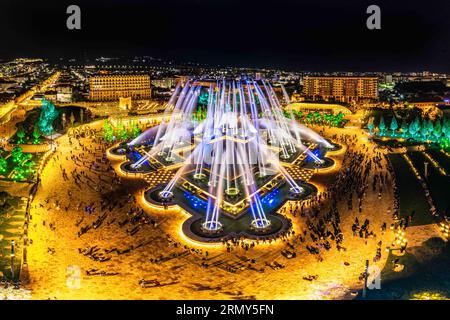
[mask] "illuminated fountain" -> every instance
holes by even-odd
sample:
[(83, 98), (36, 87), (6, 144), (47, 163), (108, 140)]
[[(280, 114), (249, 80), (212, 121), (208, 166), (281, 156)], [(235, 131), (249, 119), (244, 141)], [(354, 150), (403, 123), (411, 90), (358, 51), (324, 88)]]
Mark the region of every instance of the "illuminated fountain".
[[(162, 169), (177, 171), (168, 184), (155, 186), (145, 192), (145, 200), (155, 206), (176, 204), (192, 214), (182, 228), (190, 237), (202, 240), (242, 234), (251, 237), (271, 235), (288, 230), (291, 221), (275, 212), (285, 201), (303, 199), (315, 194), (317, 190), (314, 186), (290, 175), (288, 166), (301, 166), (306, 158), (312, 158), (317, 168), (325, 163), (314, 150), (334, 148), (332, 144), (310, 129), (284, 116), (280, 103), (270, 83), (250, 81), (223, 81), (211, 82), (209, 86), (192, 81), (177, 86), (163, 117), (167, 119), (155, 128), (151, 128), (129, 143), (128, 147), (140, 151), (137, 158), (122, 164), (123, 170), (142, 171), (144, 167), (151, 171)], [(206, 96), (204, 105), (205, 115), (199, 118), (199, 99), (201, 95)]]

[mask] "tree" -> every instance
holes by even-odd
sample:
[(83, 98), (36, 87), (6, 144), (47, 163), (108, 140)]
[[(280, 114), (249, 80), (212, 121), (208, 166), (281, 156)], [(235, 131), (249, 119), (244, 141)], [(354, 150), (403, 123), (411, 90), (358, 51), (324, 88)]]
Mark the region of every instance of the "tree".
[(436, 142), (439, 142), (439, 140), (442, 134), (442, 128), (441, 124), (439, 120), (437, 120), (434, 126), (433, 134), (435, 138)]
[(14, 171), (13, 178), (16, 181), (20, 181), (24, 179), (25, 179), (25, 173), (26, 175), (25, 169), (21, 166), (16, 166), (13, 171)]
[(108, 121), (105, 121), (103, 125), (103, 135), (105, 140), (109, 142), (112, 142), (114, 139), (114, 131), (112, 127)]
[(450, 120), (446, 118), (444, 118), (443, 121), (443, 125), (441, 130), (444, 137), (446, 137), (449, 141), (450, 139)]
[(287, 119), (291, 118), (291, 116), (290, 112), (286, 111), (288, 110), (283, 110), (283, 113), (284, 117), (289, 118)]
[(45, 136), (51, 135), (53, 132), (53, 125), (52, 127), (53, 122), (58, 116), (58, 112), (55, 107), (50, 101), (43, 99), (42, 101), (42, 105), (39, 119), (38, 123), (40, 131)]
[(29, 173), (33, 172), (33, 166), (35, 166), (35, 162), (29, 159), (23, 163), (22, 166), (25, 170), (26, 173)]
[(11, 153), (11, 157), (13, 164), (14, 162), (13, 175), (13, 179), (17, 181), (23, 180), (27, 174), (31, 172), (31, 168), (34, 164), (34, 162), (30, 161), (32, 157), (32, 155), (23, 153), (23, 151), (21, 147), (16, 146), (12, 149)]
[(22, 144), (26, 141), (24, 141), (25, 135), (25, 131), (22, 125), (18, 128), (17, 134), (16, 134), (18, 138), (17, 142), (18, 144)]
[(416, 134), (420, 131), (421, 127), (420, 125), (420, 121), (416, 116), (415, 120), (412, 121), (409, 126), (409, 132), (412, 137), (416, 139), (417, 139)]
[(342, 126), (342, 124), (344, 120), (344, 113), (340, 112), (336, 115), (333, 115), (332, 120), (332, 125), (338, 127)]
[(63, 113), (61, 117), (61, 122), (63, 129), (65, 129), (67, 121), (66, 117), (66, 113)]
[(339, 123), (341, 123), (343, 121), (345, 116), (343, 112), (341, 111), (336, 115), (338, 116), (336, 116)]
[(133, 139), (134, 138), (138, 137), (141, 133), (141, 129), (135, 124), (133, 124), (131, 131)]
[(395, 116), (393, 116), (390, 126), (390, 129), (392, 132), (393, 135), (398, 128), (398, 123)]
[(6, 159), (0, 156), (0, 174), (4, 175), (5, 174), (6, 174), (8, 168), (8, 164)]
[(23, 159), (24, 156), (23, 149), (20, 147), (17, 146), (12, 149), (11, 154), (12, 162), (15, 163), (20, 163)]
[(380, 117), (379, 128), (378, 126), (379, 130), (379, 131), (381, 135), (384, 135), (384, 133), (386, 129), (386, 125), (384, 119), (384, 117), (382, 116)]
[(207, 105), (208, 103), (209, 95), (208, 91), (205, 90), (201, 92), (198, 99), (198, 104), (203, 105)]
[(39, 144), (41, 142), (40, 137), (41, 136), (38, 124), (35, 124), (33, 131), (33, 144)]
[(408, 132), (408, 124), (406, 120), (404, 119), (403, 118), (401, 126), (401, 131), (404, 138), (405, 136)]
[(411, 136), (414, 136), (416, 132), (416, 128), (415, 123), (414, 121), (410, 123), (409, 126), (408, 131)]
[(319, 123), (321, 118), (321, 116), (319, 112), (317, 111), (316, 110), (313, 114), (313, 120), (315, 123)]
[(432, 133), (434, 129), (432, 122), (429, 120), (424, 120), (423, 123), (421, 130), (421, 132), (425, 139), (429, 139), (429, 135), (432, 134)]
[(371, 136), (373, 134), (373, 130), (375, 126), (374, 123), (374, 118), (372, 117), (370, 117), (368, 122), (367, 126), (369, 130)]
[(128, 134), (126, 129), (124, 125), (123, 124), (119, 124), (117, 130), (117, 138), (120, 140), (124, 141), (128, 139)]
[(71, 128), (72, 127), (74, 126), (75, 118), (73, 112), (71, 112), (69, 119), (71, 124)]
[(429, 125), (428, 127), (427, 122), (426, 120), (423, 120), (422, 125), (420, 126), (418, 131), (416, 135), (419, 136), (420, 134), (423, 138), (427, 139), (426, 138), (428, 135), (428, 129)]

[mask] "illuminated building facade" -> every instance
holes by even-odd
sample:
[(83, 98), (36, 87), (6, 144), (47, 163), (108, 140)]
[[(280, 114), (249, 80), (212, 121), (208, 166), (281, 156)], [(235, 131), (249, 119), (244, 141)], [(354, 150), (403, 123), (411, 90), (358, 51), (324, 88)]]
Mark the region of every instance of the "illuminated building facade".
[(157, 79), (152, 79), (152, 81), (151, 82), (153, 87), (157, 87), (162, 88), (169, 89), (176, 86), (177, 79), (173, 77), (165, 77), (167, 78)]
[(90, 91), (90, 101), (112, 101), (117, 100), (120, 98), (131, 98), (134, 100), (143, 100), (150, 99), (151, 93), (150, 77), (147, 75), (109, 75), (105, 76), (94, 76), (89, 79)]
[(346, 102), (365, 100), (374, 100), (378, 98), (377, 77), (371, 77), (341, 76), (338, 77), (330, 76), (307, 76), (304, 80), (304, 87), (303, 91), (306, 96), (315, 100), (332, 100)]

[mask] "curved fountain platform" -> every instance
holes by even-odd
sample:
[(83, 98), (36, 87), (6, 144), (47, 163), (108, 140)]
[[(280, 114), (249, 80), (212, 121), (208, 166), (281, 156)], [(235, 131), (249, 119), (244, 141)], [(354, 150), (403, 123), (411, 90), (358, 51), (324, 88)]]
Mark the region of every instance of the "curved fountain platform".
[(314, 185), (300, 181), (296, 181), (301, 191), (295, 190), (291, 191), (292, 187), (286, 183), (280, 186), (274, 196), (269, 194), (262, 198), (262, 203), (266, 215), (267, 223), (261, 225), (257, 223), (248, 209), (238, 216), (233, 217), (222, 213), (219, 219), (220, 226), (205, 226), (205, 219), (207, 208), (207, 202), (198, 198), (196, 194), (192, 194), (177, 187), (170, 191), (170, 197), (161, 198), (161, 193), (165, 190), (165, 185), (161, 184), (144, 192), (144, 200), (153, 208), (161, 210), (179, 207), (192, 215), (182, 224), (182, 230), (185, 236), (195, 241), (202, 242), (220, 242), (226, 239), (244, 237), (250, 239), (260, 239), (260, 240), (272, 238), (290, 230), (292, 226), (292, 222), (286, 217), (277, 213), (278, 209), (285, 204), (286, 201), (298, 201), (305, 200), (317, 194), (317, 189)]
[(296, 181), (300, 189), (301, 190), (294, 190), (297, 188), (291, 187), (287, 190), (286, 191), (286, 199), (289, 200), (297, 201), (304, 200), (308, 199), (316, 195), (318, 191), (317, 187), (312, 184), (299, 181)]
[(168, 206), (173, 206), (177, 204), (177, 202), (174, 193), (170, 191), (170, 195), (169, 193), (168, 196), (164, 196), (164, 191), (165, 185), (162, 185), (162, 184), (147, 190), (144, 193), (144, 198), (148, 203), (158, 207), (164, 208)]
[[(292, 222), (285, 217), (275, 213), (267, 214), (267, 220), (270, 221), (270, 226), (263, 228), (258, 228), (252, 225), (253, 218), (248, 215), (243, 215), (241, 218), (230, 223), (225, 216), (221, 217), (223, 227), (217, 232), (205, 231), (203, 227), (202, 229), (204, 217), (196, 212), (195, 214), (183, 223), (182, 228), (183, 233), (189, 238), (195, 241), (213, 243), (235, 238), (244, 238), (256, 240), (262, 240), (276, 237), (290, 230), (292, 226)], [(243, 229), (238, 229), (239, 227), (243, 227)]]
[(114, 147), (109, 150), (109, 153), (114, 156), (126, 156), (126, 155), (129, 151), (129, 150), (126, 146), (122, 146), (120, 145), (115, 147)]
[(147, 165), (143, 165), (139, 167), (135, 168), (132, 167), (133, 162), (131, 161), (127, 161), (120, 164), (120, 168), (123, 172), (131, 174), (144, 174), (155, 171), (155, 170)]
[(332, 146), (331, 148), (325, 147), (325, 150), (328, 152), (336, 152), (342, 150), (343, 146), (339, 144), (327, 139), (327, 140)]
[(307, 161), (303, 166), (303, 168), (310, 169), (314, 169), (314, 170), (318, 169), (318, 170), (322, 169), (326, 169), (330, 168), (334, 166), (335, 162), (333, 159), (326, 157), (324, 157), (320, 160), (324, 161), (320, 163), (313, 160)]

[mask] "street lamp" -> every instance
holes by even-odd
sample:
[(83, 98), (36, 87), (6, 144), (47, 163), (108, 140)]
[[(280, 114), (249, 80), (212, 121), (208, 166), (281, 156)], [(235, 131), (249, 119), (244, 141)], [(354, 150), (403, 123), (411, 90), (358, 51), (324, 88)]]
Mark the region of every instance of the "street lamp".
[(13, 240), (11, 240), (11, 246), (10, 257), (11, 279), (14, 281), (15, 270), (14, 269), (15, 250), (15, 241)]

